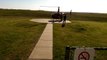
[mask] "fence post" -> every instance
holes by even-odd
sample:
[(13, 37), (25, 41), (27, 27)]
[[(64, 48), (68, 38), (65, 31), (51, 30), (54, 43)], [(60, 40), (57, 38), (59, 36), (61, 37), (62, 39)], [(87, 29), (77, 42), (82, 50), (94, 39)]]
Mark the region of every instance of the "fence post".
[(70, 48), (71, 47), (67, 46), (65, 52), (65, 60), (70, 60)]

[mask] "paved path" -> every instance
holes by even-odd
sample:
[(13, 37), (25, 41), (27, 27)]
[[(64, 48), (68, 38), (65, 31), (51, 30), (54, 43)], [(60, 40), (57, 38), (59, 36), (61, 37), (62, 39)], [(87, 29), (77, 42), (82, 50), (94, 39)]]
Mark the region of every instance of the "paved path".
[[(51, 22), (47, 22), (51, 19), (32, 19), (31, 21), (35, 22), (44, 23), (48, 23), (41, 36), (38, 42), (34, 48), (34, 49), (28, 59), (29, 60), (52, 60), (53, 58), (53, 24)], [(69, 21), (66, 23), (71, 23)]]
[(53, 28), (53, 26), (50, 22), (49, 25), (48, 23), (44, 31), (43, 32), (43, 33), (40, 38), (37, 44), (31, 54), (29, 58), (29, 60), (52, 60), (53, 55), (52, 57), (53, 54), (52, 53), (53, 48), (52, 50), (53, 46), (53, 41), (52, 43), (53, 39), (53, 30), (52, 32)]

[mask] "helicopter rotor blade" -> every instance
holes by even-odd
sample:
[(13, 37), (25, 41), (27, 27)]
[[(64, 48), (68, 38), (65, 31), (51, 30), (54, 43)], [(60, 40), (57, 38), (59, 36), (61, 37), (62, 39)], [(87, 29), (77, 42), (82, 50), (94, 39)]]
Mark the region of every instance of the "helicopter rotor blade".
[(39, 6), (41, 7), (45, 7), (54, 8), (58, 8), (60, 6)]

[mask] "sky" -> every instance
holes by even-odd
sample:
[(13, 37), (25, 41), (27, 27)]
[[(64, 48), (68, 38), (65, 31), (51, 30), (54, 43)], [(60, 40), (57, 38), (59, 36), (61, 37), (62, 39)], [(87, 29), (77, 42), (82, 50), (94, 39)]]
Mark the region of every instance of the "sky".
[(9, 9), (23, 9), (27, 10), (25, 9), (30, 10), (44, 10), (53, 11), (57, 11), (57, 6), (60, 6), (60, 10), (63, 11), (68, 11), (68, 13), (71, 9), (73, 12), (87, 12), (102, 13), (107, 13), (107, 6), (106, 8), (107, 4), (107, 0), (0, 0), (0, 8)]

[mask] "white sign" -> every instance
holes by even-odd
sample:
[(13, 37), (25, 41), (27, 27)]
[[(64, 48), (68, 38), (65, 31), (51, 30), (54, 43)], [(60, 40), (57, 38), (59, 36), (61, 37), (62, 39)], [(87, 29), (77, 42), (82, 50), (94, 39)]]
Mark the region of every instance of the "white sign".
[(94, 60), (95, 52), (96, 51), (92, 48), (76, 48), (74, 55), (74, 60)]

